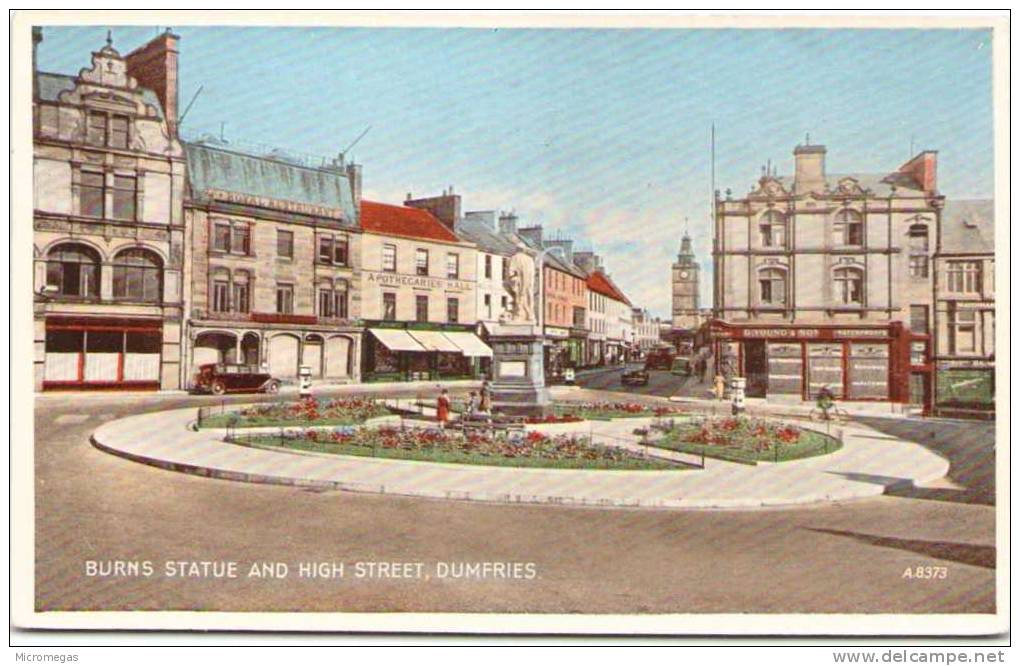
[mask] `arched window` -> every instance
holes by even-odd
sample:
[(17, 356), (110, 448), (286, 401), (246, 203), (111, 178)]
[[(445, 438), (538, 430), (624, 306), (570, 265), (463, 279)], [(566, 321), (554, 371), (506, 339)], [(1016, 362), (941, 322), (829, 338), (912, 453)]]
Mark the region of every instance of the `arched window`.
[(909, 270), (911, 277), (918, 278), (924, 278), (928, 277), (928, 261), (929, 239), (928, 227), (923, 224), (912, 224), (908, 230), (909, 262)]
[(100, 258), (97, 252), (85, 245), (74, 243), (66, 243), (55, 247), (47, 254), (46, 286), (55, 287), (59, 295), (89, 298), (99, 298), (100, 270)]
[(863, 302), (863, 273), (860, 269), (851, 267), (837, 268), (834, 272), (835, 298), (839, 303), (851, 305), (861, 305)]
[(318, 299), (320, 317), (348, 319), (348, 281), (341, 279), (335, 280), (326, 280), (320, 283)]
[(858, 246), (863, 245), (864, 237), (864, 226), (862, 216), (857, 212), (852, 210), (844, 209), (837, 213), (833, 223), (833, 244), (837, 246)]
[(759, 283), (759, 303), (766, 305), (785, 305), (786, 301), (786, 274), (785, 270), (778, 268), (769, 268), (759, 271), (758, 275)]
[(162, 261), (154, 252), (141, 248), (132, 248), (121, 252), (114, 257), (113, 272), (113, 298), (154, 303), (159, 303), (162, 299)]
[(781, 212), (770, 210), (761, 217), (759, 223), (759, 229), (761, 246), (767, 248), (784, 248), (786, 245), (786, 220)]

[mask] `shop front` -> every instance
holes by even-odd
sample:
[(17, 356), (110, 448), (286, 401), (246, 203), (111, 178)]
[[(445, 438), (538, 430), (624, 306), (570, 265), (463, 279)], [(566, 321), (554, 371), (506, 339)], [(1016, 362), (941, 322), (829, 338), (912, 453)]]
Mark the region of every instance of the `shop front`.
[[(737, 374), (747, 379), (746, 396), (751, 397), (770, 397), (809, 401), (814, 400), (823, 388), (827, 388), (838, 400), (910, 403), (918, 400), (917, 392), (910, 389), (918, 376), (925, 380), (930, 373), (926, 337), (912, 335), (900, 322), (878, 325), (847, 326), (843, 325), (798, 326), (794, 325), (741, 325), (715, 321), (711, 325), (714, 352), (724, 373)], [(926, 407), (930, 399), (926, 393), (919, 398)]]
[(366, 328), (363, 349), (362, 375), (365, 382), (399, 381), (419, 381), (473, 379), (481, 376), (483, 359), (490, 359), (493, 351), (467, 326), (381, 322), (369, 322)]
[(156, 390), (160, 388), (163, 333), (162, 319), (106, 317), (48, 316), (45, 322), (45, 355), (43, 381), (43, 390), (78, 389), (141, 390)]

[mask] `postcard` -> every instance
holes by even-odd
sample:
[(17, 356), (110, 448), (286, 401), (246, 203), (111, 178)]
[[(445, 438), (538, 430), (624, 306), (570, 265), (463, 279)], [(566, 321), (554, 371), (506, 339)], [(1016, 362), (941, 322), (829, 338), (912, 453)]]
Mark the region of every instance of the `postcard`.
[(1009, 491), (1008, 370), (1008, 178), (1008, 17), (702, 16), (667, 14), (25, 12), (12, 20), (12, 363), (13, 619), (20, 628), (359, 631), (684, 635), (988, 635), (1008, 630)]

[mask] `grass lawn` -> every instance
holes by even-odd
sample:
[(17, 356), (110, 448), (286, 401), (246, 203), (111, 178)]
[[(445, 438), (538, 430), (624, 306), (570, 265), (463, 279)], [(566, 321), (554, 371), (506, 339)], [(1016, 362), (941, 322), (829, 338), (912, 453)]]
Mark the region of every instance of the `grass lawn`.
[[(202, 428), (224, 428), (229, 426), (241, 428), (254, 427), (293, 427), (359, 425), (365, 420), (348, 417), (321, 418), (313, 421), (266, 416), (239, 416), (235, 413), (225, 413), (204, 418), (201, 425)], [(384, 411), (377, 416), (387, 415), (389, 411)], [(235, 423), (230, 423), (233, 418), (237, 419)]]
[(771, 442), (768, 448), (755, 448), (753, 439), (749, 437), (742, 440), (738, 437), (732, 445), (707, 444), (690, 441), (700, 430), (699, 426), (694, 424), (679, 425), (660, 439), (650, 442), (652, 446), (677, 451), (728, 461), (751, 464), (759, 462), (783, 462), (833, 453), (842, 446), (838, 439), (812, 430), (800, 430), (800, 437), (795, 443)]
[[(649, 408), (645, 411), (636, 412), (617, 409), (589, 409), (579, 406), (575, 407), (564, 403), (553, 404), (553, 411), (557, 416), (572, 415), (585, 420), (608, 420), (620, 418), (646, 418), (655, 416), (653, 408)], [(667, 418), (670, 416), (679, 416), (676, 414), (665, 414), (662, 418)]]
[(646, 460), (638, 456), (627, 455), (618, 460), (602, 459), (567, 458), (557, 459), (535, 456), (516, 456), (512, 457), (464, 451), (446, 447), (424, 448), (389, 448), (379, 445), (371, 446), (330, 441), (313, 440), (303, 437), (281, 437), (274, 435), (245, 437), (243, 444), (258, 447), (268, 446), (330, 454), (447, 463), (508, 467), (608, 470), (665, 470), (684, 471), (688, 466), (652, 459)]

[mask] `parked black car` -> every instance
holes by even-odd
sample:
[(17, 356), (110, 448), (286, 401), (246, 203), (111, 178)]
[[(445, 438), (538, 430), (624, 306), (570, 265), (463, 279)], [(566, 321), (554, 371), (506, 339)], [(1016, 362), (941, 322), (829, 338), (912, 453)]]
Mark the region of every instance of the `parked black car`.
[(195, 376), (194, 390), (219, 395), (230, 392), (264, 392), (270, 394), (278, 393), (280, 386), (280, 381), (272, 377), (269, 373), (254, 365), (218, 364), (206, 364), (199, 367), (199, 373)]

